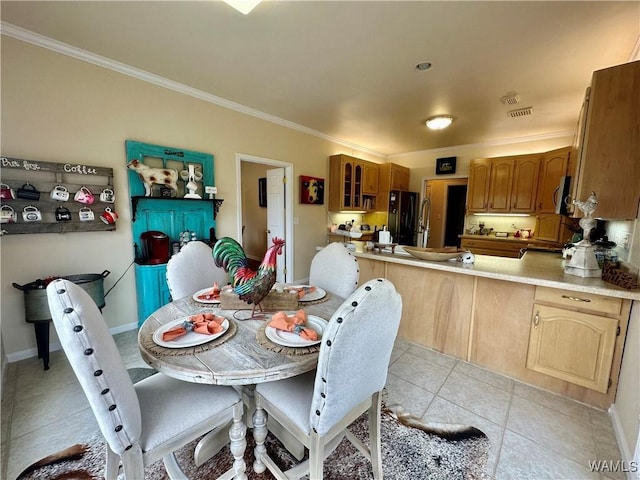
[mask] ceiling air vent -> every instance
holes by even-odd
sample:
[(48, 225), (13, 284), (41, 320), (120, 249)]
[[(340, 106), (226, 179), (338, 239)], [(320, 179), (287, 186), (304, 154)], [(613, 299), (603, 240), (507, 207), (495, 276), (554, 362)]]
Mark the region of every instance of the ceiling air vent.
[(530, 115), (532, 114), (532, 107), (521, 108), (523, 109), (512, 110), (508, 112), (508, 117), (515, 118)]
[(520, 102), (520, 98), (518, 94), (514, 93), (515, 94), (508, 94), (502, 97), (500, 100), (503, 104), (508, 105), (514, 105)]

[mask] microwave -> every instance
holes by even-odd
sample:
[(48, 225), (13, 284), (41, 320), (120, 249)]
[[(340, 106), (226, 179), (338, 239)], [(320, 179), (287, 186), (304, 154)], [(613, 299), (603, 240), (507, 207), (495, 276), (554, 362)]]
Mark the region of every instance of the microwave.
[(569, 208), (568, 208), (571, 203), (571, 184), (572, 176), (563, 176), (560, 180), (559, 184), (556, 190), (557, 194), (554, 200), (555, 206), (555, 214), (569, 215)]

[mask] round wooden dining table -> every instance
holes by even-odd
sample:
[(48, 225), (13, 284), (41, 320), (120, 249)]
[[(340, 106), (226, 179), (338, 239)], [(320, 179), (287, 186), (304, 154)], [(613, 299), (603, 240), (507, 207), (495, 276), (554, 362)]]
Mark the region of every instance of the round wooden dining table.
[[(250, 427), (253, 411), (253, 388), (256, 384), (291, 377), (313, 370), (317, 365), (319, 344), (308, 347), (288, 347), (273, 343), (265, 335), (266, 324), (274, 312), (266, 312), (251, 319), (251, 305), (247, 305), (248, 310), (221, 309), (219, 304), (198, 302), (193, 295), (181, 298), (163, 306), (151, 314), (143, 323), (138, 334), (138, 344), (142, 359), (150, 366), (162, 373), (180, 380), (197, 383), (238, 386), (247, 407), (246, 422)], [(224, 317), (230, 323), (225, 333), (219, 337), (198, 345), (175, 348), (159, 345), (154, 338), (154, 333), (165, 325), (193, 315), (209, 312)], [(325, 297), (311, 301), (300, 301), (298, 306), (308, 314), (328, 321), (344, 300), (326, 291)], [(218, 451), (229, 440), (218, 433), (203, 441), (196, 450), (196, 464), (200, 465)], [(287, 439), (278, 435), (290, 452), (301, 458), (303, 451), (295, 439)]]

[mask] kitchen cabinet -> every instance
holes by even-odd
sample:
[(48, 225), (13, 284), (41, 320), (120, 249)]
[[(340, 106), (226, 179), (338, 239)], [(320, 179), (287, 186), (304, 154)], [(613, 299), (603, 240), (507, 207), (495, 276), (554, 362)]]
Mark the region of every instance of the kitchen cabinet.
[(363, 169), (363, 178), (362, 191), (363, 195), (376, 195), (378, 192), (378, 177), (379, 179), (378, 170), (378, 166), (370, 162), (364, 162)]
[[(435, 349), (471, 363), (529, 384), (599, 408), (608, 408), (615, 399), (632, 300), (639, 298), (639, 291), (624, 291), (599, 279), (591, 279), (589, 286), (583, 285), (583, 279), (564, 275), (560, 255), (530, 251), (521, 259), (499, 259), (479, 255), (473, 267), (456, 262), (429, 262), (398, 255), (358, 252), (353, 253), (359, 261), (360, 283), (379, 276), (391, 280), (403, 297), (403, 316), (398, 334), (399, 338)], [(551, 352), (551, 364), (557, 368), (542, 372), (528, 367), (535, 309), (543, 306), (542, 314), (547, 315), (549, 307), (561, 310), (579, 321), (586, 315), (597, 317), (594, 328), (572, 323), (558, 323), (557, 334), (563, 341), (542, 348)], [(542, 343), (557, 341), (548, 329), (541, 337)], [(601, 365), (597, 373), (606, 372), (606, 381), (594, 374), (595, 365)], [(610, 385), (606, 391), (592, 387), (598, 383)], [(599, 378), (597, 382), (585, 382), (584, 378)], [(550, 282), (566, 287), (547, 287)], [(569, 377), (555, 370), (575, 374)], [(596, 336), (603, 341), (596, 346)], [(611, 338), (612, 324), (615, 332)], [(603, 361), (594, 362), (593, 357)]]
[[(640, 118), (637, 114), (640, 110), (640, 60), (594, 72), (583, 105), (575, 143), (578, 153), (576, 178), (572, 185), (572, 199), (585, 201), (592, 191), (596, 193), (599, 203), (595, 216), (608, 219), (637, 219), (640, 200), (640, 163), (637, 156), (640, 151)], [(575, 216), (581, 216), (580, 210), (573, 209)]]
[(328, 205), (330, 211), (366, 211), (375, 210), (376, 204), (376, 197), (373, 193), (373, 180), (377, 177), (377, 172), (370, 168), (369, 162), (343, 154), (330, 156), (329, 195)]
[(526, 368), (604, 393), (608, 388), (620, 313), (622, 309), (622, 299), (613, 299), (596, 295), (537, 287), (533, 308)]
[(512, 258), (518, 258), (520, 255), (520, 251), (527, 246), (527, 242), (519, 240), (514, 241), (490, 239), (478, 236), (478, 238), (469, 239), (463, 237), (461, 243), (461, 248), (465, 250), (471, 250), (474, 254), (498, 256)]
[[(410, 169), (403, 166), (391, 163), (378, 164), (379, 177), (377, 203), (376, 211), (388, 212), (390, 193), (392, 190), (405, 191), (409, 191)], [(382, 223), (388, 224), (386, 217)]]
[(467, 213), (531, 213), (535, 212), (535, 207), (540, 165), (538, 155), (520, 155), (522, 156), (501, 157), (486, 159), (475, 159), (470, 162), (469, 182), (467, 200)]
[(470, 162), (470, 166), (467, 195), (467, 213), (477, 213), (486, 212), (488, 203), (487, 201), (490, 183), (491, 163), (491, 159), (475, 159)]
[(558, 214), (536, 214), (535, 237), (539, 240), (544, 240), (556, 242), (562, 242), (569, 239), (564, 239), (560, 237), (560, 233), (565, 230), (561, 228), (563, 216)]
[(536, 214), (552, 214), (556, 213), (556, 207), (559, 201), (563, 203), (564, 199), (560, 198), (559, 185), (561, 178), (569, 174), (568, 169), (571, 156), (572, 147), (568, 146), (563, 148), (544, 153), (540, 160), (540, 178), (537, 190), (537, 197)]

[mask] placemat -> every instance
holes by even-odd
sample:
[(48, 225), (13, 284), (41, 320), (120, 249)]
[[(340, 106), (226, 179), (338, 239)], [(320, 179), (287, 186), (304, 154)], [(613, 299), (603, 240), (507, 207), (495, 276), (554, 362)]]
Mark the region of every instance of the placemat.
[(237, 324), (231, 319), (227, 318), (229, 323), (229, 327), (225, 333), (219, 337), (209, 342), (197, 346), (181, 348), (167, 348), (156, 344), (153, 339), (153, 331), (142, 339), (142, 344), (145, 349), (151, 352), (155, 355), (162, 356), (182, 356), (205, 352), (222, 344), (234, 336), (237, 330)]
[(319, 352), (321, 344), (319, 342), (318, 344), (306, 347), (289, 347), (276, 344), (266, 337), (265, 331), (267, 323), (260, 325), (256, 333), (256, 339), (259, 345), (269, 350), (287, 355), (304, 355)]

